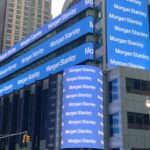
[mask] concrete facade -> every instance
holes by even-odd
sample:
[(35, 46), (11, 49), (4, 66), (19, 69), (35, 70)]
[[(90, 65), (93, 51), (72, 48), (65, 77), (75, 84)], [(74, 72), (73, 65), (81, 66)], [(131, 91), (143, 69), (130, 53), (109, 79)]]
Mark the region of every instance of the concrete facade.
[[(138, 149), (141, 150), (146, 149), (150, 149), (150, 141), (149, 143), (150, 135), (150, 130), (141, 129), (137, 129), (131, 128), (128, 126), (129, 122), (128, 121), (128, 117), (127, 113), (130, 112), (142, 114), (148, 114), (149, 110), (147, 109), (145, 105), (146, 97), (149, 95), (145, 94), (142, 94), (141, 96), (140, 92), (134, 93), (127, 92), (127, 84), (126, 79), (129, 78), (140, 80), (147, 82), (149, 82), (150, 80), (150, 72), (138, 69), (128, 68), (123, 67), (119, 67), (112, 70), (108, 73), (108, 83), (113, 80), (116, 79), (118, 80), (118, 100), (114, 101), (115, 102), (109, 103), (107, 100), (108, 108), (108, 116), (117, 112), (119, 113), (119, 134), (116, 134), (116, 135), (109, 138), (109, 143), (108, 145), (109, 149), (118, 148), (124, 150)], [(109, 90), (106, 91), (106, 97), (108, 97), (108, 92)], [(105, 134), (110, 136), (108, 132)], [(110, 126), (110, 125), (111, 124), (107, 125)]]

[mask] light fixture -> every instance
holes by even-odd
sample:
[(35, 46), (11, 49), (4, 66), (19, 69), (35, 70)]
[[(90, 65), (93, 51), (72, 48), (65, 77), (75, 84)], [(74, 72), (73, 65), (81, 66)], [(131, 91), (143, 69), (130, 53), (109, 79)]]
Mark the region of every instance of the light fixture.
[(148, 108), (150, 108), (150, 100), (148, 98), (145, 102), (145, 106)]
[(150, 97), (146, 97), (145, 105), (149, 110), (149, 123), (150, 121)]
[(150, 98), (148, 97), (146, 97), (145, 106), (148, 108), (150, 108)]

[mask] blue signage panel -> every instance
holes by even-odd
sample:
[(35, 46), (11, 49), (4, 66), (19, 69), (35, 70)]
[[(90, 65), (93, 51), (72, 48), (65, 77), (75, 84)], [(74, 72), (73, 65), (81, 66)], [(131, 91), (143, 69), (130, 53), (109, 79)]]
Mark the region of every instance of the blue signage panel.
[(61, 147), (62, 149), (73, 148), (87, 148), (104, 149), (104, 142), (103, 119), (103, 84), (102, 73), (100, 69), (92, 66), (88, 66), (84, 65), (86, 66), (74, 66), (69, 68), (64, 71), (64, 75), (63, 104), (62, 127), (62, 136)]
[(1, 62), (11, 56), (27, 46), (35, 41), (45, 35), (59, 26), (68, 20), (76, 15), (89, 7), (93, 7), (93, 1), (91, 0), (81, 0), (81, 2), (80, 2), (69, 9), (60, 15), (53, 19), (53, 20), (46, 24), (41, 28), (36, 31), (18, 43), (16, 44), (5, 52), (1, 54), (0, 55), (0, 62)]
[[(82, 20), (75, 24), (53, 37), (49, 40), (40, 45), (29, 51), (23, 55), (12, 61), (0, 68), (0, 79), (1, 79), (14, 72), (37, 60), (42, 57), (55, 51), (59, 48), (72, 41), (88, 33), (92, 33), (93, 31), (93, 17), (90, 17), (90, 16), (83, 19)], [(86, 23), (86, 27), (85, 25)]]
[(148, 33), (149, 35), (148, 26), (148, 1), (146, 0), (116, 0), (107, 0), (107, 55), (108, 67), (111, 68), (118, 65), (142, 69), (149, 69), (149, 61), (150, 53), (148, 50)]
[(90, 60), (94, 59), (93, 58), (93, 44), (89, 42), (88, 42), (64, 54), (38, 67), (34, 68), (34, 69), (15, 78), (1, 85), (0, 86), (0, 96), (10, 93), (14, 90), (20, 89), (21, 88), (25, 85), (28, 85), (33, 83), (37, 80), (40, 80), (45, 78), (49, 76), (49, 74), (54, 74), (61, 71), (66, 68), (73, 65), (83, 62), (89, 59)]

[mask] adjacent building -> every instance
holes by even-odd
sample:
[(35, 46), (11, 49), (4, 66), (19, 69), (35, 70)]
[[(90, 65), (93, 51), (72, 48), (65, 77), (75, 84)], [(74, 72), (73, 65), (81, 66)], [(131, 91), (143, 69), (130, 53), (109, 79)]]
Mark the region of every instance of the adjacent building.
[(62, 12), (66, 10), (77, 3), (78, 2), (81, 0), (71, 0), (69, 1), (65, 1), (62, 9)]
[(43, 0), (45, 1), (41, 0), (36, 1), (34, 0), (8, 0), (4, 1), (1, 1), (2, 5), (0, 5), (2, 7), (1, 12), (2, 10), (1, 16), (2, 14), (2, 19), (3, 19), (1, 23), (3, 27), (2, 30), (3, 32), (1, 40), (2, 45), (1, 52), (5, 51), (6, 50), (19, 41), (24, 38), (28, 35), (39, 28), (50, 20), (51, 20), (52, 16), (51, 15), (51, 1)]
[(108, 141), (108, 146), (106, 149), (118, 150), (122, 149), (123, 150), (148, 150), (150, 149), (150, 145), (149, 141), (150, 133), (149, 126), (150, 128), (149, 121), (149, 116), (148, 109), (145, 105), (146, 97), (149, 96), (149, 82), (150, 84), (149, 75), (149, 71), (145, 71), (137, 69), (130, 68), (124, 67), (119, 67), (112, 70), (110, 70), (106, 78), (108, 89), (106, 95), (108, 101), (106, 101), (107, 108), (106, 111), (108, 118), (106, 116), (105, 118), (108, 125), (108, 129), (106, 128), (107, 137)]
[(6, 11), (6, 7), (7, 1), (6, 0), (2, 0), (1, 2), (0, 0), (0, 11), (1, 17), (0, 30), (0, 51), (2, 48), (3, 39), (4, 31), (5, 21)]
[[(148, 14), (147, 9), (148, 5), (146, 0), (137, 1), (129, 0), (114, 1), (107, 0), (106, 2), (99, 0), (93, 5), (93, 0), (67, 1), (64, 4), (63, 13), (58, 16), (27, 37), (16, 44), (7, 51), (0, 55), (0, 133), (2, 136), (17, 133), (21, 133), (27, 131), (31, 138), (29, 143), (22, 142), (23, 134), (11, 137), (3, 138), (0, 137), (0, 150), (19, 150), (28, 147), (29, 150), (39, 150), (43, 149), (52, 150), (102, 150), (150, 150), (150, 128), (149, 111), (144, 104), (150, 93), (150, 62), (147, 44), (148, 36)], [(105, 5), (107, 3), (112, 5)]]

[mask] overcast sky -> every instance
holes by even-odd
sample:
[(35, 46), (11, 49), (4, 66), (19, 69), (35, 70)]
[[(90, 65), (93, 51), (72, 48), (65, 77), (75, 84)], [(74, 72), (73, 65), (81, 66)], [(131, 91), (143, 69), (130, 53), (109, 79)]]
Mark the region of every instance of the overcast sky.
[(62, 7), (64, 3), (65, 0), (52, 0), (52, 10), (53, 18), (60, 14), (62, 9)]

